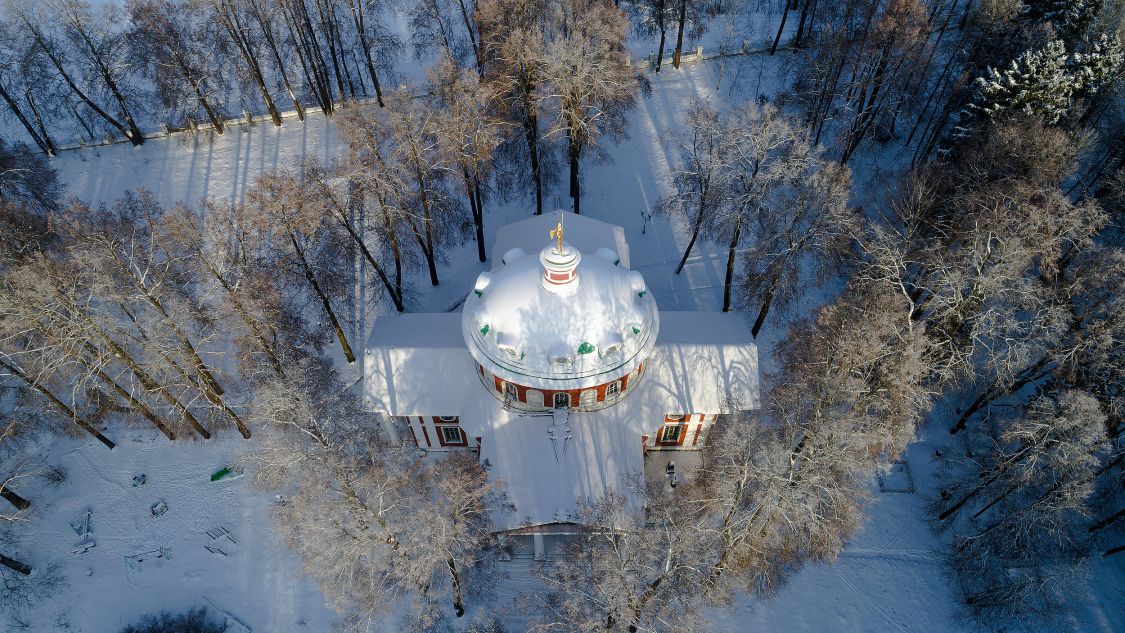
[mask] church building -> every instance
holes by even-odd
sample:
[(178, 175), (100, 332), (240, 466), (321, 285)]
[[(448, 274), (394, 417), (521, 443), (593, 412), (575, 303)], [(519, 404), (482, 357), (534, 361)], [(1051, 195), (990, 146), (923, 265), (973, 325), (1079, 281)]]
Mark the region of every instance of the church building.
[(717, 417), (759, 407), (758, 353), (743, 313), (661, 311), (642, 274), (630, 268), (629, 248), (621, 227), (567, 212), (538, 216), (498, 229), (492, 270), (480, 273), (460, 312), (392, 315), (377, 318), (365, 352), (364, 403), (368, 409), (379, 414), (393, 439), (429, 451), (473, 451), (490, 464), (490, 475), (503, 481), (516, 512), (497, 518), (500, 529), (513, 535), (535, 535), (535, 552), (540, 553), (543, 535), (562, 535), (574, 523), (577, 504), (637, 480), (645, 470), (665, 472), (669, 461), (700, 449)]

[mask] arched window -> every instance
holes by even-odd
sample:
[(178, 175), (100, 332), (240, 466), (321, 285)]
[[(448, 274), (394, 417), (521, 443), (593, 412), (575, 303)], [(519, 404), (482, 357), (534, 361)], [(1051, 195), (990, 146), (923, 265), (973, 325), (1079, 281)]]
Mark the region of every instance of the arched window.
[(450, 423), (456, 422), (459, 418), (456, 416), (439, 416), (440, 421)]
[(620, 394), (621, 385), (620, 381), (616, 381), (608, 385), (606, 389), (606, 397), (607, 399), (615, 397)]
[(513, 383), (509, 383), (505, 382), (504, 385), (504, 396), (510, 398), (517, 399), (518, 391), (517, 386)]
[(553, 399), (553, 404), (554, 408), (561, 408), (570, 407), (570, 394), (566, 392), (555, 392)]

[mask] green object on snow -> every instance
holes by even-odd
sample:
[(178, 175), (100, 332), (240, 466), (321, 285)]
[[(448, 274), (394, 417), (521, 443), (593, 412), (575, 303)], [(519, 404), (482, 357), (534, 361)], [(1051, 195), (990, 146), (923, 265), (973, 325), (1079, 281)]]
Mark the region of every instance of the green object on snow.
[(232, 470), (228, 467), (224, 467), (212, 474), (210, 479), (212, 482), (217, 481), (223, 478), (232, 473)]
[(595, 348), (591, 343), (587, 342), (583, 342), (577, 349), (578, 354), (588, 354), (594, 352)]

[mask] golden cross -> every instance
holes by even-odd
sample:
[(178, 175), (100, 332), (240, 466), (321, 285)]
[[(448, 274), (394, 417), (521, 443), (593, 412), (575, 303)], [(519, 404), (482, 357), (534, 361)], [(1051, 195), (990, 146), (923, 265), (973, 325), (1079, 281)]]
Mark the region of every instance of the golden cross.
[(562, 216), (560, 213), (560, 219), (555, 229), (550, 232), (549, 237), (557, 239), (557, 252), (561, 254), (563, 251), (563, 229)]

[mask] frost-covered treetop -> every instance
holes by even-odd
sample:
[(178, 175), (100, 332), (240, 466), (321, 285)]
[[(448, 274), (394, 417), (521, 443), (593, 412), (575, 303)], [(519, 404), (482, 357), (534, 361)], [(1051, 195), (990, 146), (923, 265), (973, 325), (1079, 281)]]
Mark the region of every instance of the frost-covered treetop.
[(584, 254), (570, 244), (551, 241), (536, 258), (517, 247), (502, 256), (502, 265), (480, 275), (463, 308), (462, 327), (468, 349), (482, 367), (508, 381), (538, 389), (580, 389), (610, 382), (633, 371), (648, 355), (655, 342), (659, 325), (657, 306), (640, 273), (623, 268), (615, 251), (605, 248)]

